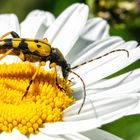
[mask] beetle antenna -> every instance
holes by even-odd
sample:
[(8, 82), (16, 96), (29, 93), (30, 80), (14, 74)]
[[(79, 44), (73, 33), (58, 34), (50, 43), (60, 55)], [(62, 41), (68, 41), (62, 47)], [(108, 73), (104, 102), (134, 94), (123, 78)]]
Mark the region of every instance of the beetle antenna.
[(84, 105), (86, 98), (86, 87), (84, 81), (80, 76), (79, 74), (78, 76), (78, 74), (71, 70), (68, 71), (70, 72), (77, 76), (81, 81), (83, 85), (83, 89), (84, 93), (83, 101), (80, 108), (78, 112), (78, 115), (80, 113)]
[(127, 53), (127, 57), (129, 57), (129, 51), (125, 49), (115, 49), (117, 50), (113, 50), (109, 52), (98, 57), (92, 59), (88, 61), (82, 63), (71, 68), (71, 69), (75, 69), (81, 66), (91, 62), (97, 60), (106, 56), (112, 53), (116, 52), (123, 51)]

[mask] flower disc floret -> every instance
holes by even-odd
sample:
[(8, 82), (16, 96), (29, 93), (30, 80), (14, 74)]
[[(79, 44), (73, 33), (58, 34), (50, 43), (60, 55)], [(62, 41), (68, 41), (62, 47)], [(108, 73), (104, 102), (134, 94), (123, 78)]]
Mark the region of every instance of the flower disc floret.
[(63, 114), (62, 111), (69, 106), (74, 102), (74, 100), (71, 94), (70, 83), (64, 79), (63, 79), (58, 76), (57, 77), (59, 84), (61, 87), (65, 87), (64, 90), (60, 90), (60, 89), (56, 84), (56, 76), (55, 71), (51, 70), (52, 71), (46, 71), (42, 68), (40, 68), (38, 73), (29, 90), (26, 96), (22, 99), (22, 98), (31, 79), (31, 78), (37, 69), (39, 67), (33, 65), (29, 63), (13, 63), (11, 64), (4, 64), (0, 65), (0, 113), (0, 130), (2, 131), (6, 131), (10, 132), (15, 128), (19, 130), (24, 134), (28, 135), (32, 133), (37, 133), (39, 127), (43, 127), (44, 122), (45, 123), (50, 122), (62, 121)]

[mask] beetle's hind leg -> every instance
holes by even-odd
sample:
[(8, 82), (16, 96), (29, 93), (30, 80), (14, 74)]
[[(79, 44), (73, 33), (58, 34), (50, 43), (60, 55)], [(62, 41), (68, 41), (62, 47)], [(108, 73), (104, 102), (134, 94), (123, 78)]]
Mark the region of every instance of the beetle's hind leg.
[(1, 36), (0, 39), (1, 40), (5, 38), (6, 36), (10, 35), (14, 38), (20, 38), (20, 37), (16, 32), (12, 31), (10, 32), (8, 32)]
[[(12, 31), (10, 32), (8, 32), (1, 36), (0, 39), (1, 40), (2, 40), (7, 36), (11, 34), (12, 37), (15, 38), (20, 38), (18, 34), (16, 32)], [(12, 49), (9, 50), (1, 56), (0, 55), (0, 60), (7, 56), (7, 55), (12, 54), (10, 53), (14, 50)]]

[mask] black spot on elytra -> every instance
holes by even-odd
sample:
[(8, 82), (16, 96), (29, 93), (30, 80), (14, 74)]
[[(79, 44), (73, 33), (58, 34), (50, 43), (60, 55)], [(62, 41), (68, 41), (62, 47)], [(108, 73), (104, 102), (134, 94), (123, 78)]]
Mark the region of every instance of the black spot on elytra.
[(27, 50), (28, 50), (28, 45), (25, 41), (25, 39), (22, 39), (21, 42), (20, 42), (18, 47), (20, 48), (18, 49), (24, 50), (22, 51)]
[(37, 47), (40, 48), (42, 46), (38, 44), (37, 43)]
[(3, 42), (12, 42), (12, 38), (8, 38), (3, 40), (5, 41)]
[(36, 39), (33, 41), (36, 43), (40, 42)]
[(13, 48), (12, 45), (13, 47), (12, 43), (12, 39), (4, 39), (4, 43), (2, 48), (5, 49), (9, 49)]

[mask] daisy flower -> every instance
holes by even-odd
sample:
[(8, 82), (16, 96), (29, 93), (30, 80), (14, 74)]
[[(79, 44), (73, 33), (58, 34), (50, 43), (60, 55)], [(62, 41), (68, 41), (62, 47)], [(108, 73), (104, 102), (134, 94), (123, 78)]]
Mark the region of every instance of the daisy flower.
[[(105, 78), (129, 65), (139, 59), (140, 55), (140, 49), (137, 45), (137, 41), (131, 41), (125, 42), (121, 37), (110, 37), (108, 32), (109, 28), (106, 22), (100, 18), (96, 18), (88, 20), (88, 8), (86, 5), (77, 3), (72, 5), (65, 10), (56, 20), (51, 13), (37, 10), (35, 10), (28, 14), (24, 21), (19, 24), (17, 17), (13, 14), (6, 14), (0, 15), (0, 34), (1, 36), (7, 32), (14, 31), (18, 33), (21, 38), (37, 38), (35, 39), (47, 38), (50, 44), (54, 47), (59, 49), (71, 65), (71, 67), (75, 66), (93, 58), (95, 58), (116, 49), (127, 49), (129, 52), (129, 57), (123, 52), (118, 52), (112, 53), (103, 58), (91, 62), (81, 66), (74, 70), (84, 81), (86, 88), (86, 94), (87, 92), (86, 100), (80, 114), (78, 114), (79, 109), (83, 101), (83, 86), (80, 80), (71, 73), (70, 72), (69, 79), (73, 81), (72, 89), (76, 102), (72, 105), (63, 111), (63, 121), (52, 123), (44, 123), (37, 134), (32, 133), (27, 136), (21, 133), (17, 129), (13, 129), (11, 133), (1, 132), (0, 139), (29, 140), (34, 140), (39, 139), (43, 140), (50, 139), (50, 140), (57, 139), (80, 139), (87, 140), (93, 137), (99, 139), (106, 137), (109, 139), (120, 139), (101, 130), (95, 128), (99, 127), (104, 124), (111, 122), (123, 116), (134, 113), (131, 111), (137, 108), (139, 104), (139, 88), (138, 84), (140, 80), (139, 76), (140, 70), (138, 69), (124, 74), (110, 79)], [(19, 62), (19, 58), (14, 56), (7, 56), (0, 61), (1, 63), (6, 62), (6, 63)]]

